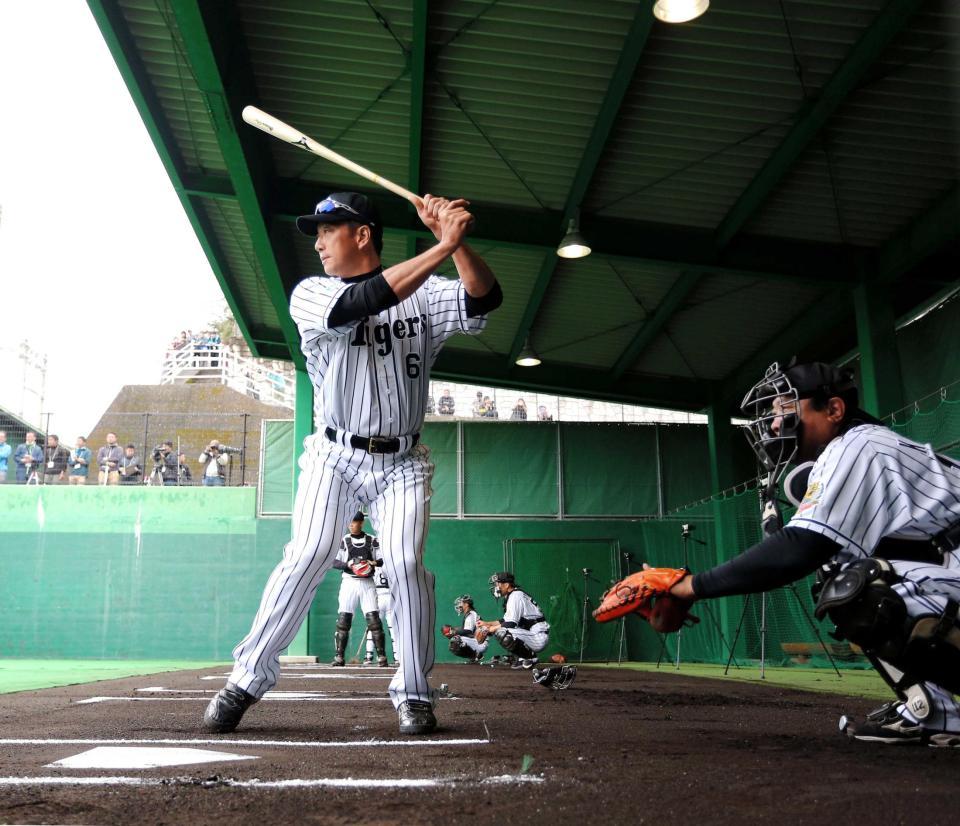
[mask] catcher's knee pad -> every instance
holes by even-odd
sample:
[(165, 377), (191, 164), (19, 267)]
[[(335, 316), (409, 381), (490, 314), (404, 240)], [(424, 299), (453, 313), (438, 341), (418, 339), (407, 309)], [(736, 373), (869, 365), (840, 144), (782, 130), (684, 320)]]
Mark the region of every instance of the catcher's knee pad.
[(383, 628), (381, 619), (378, 610), (365, 614), (365, 618), (368, 630), (375, 632), (379, 630), (382, 633)]
[(335, 638), (335, 648), (336, 652), (340, 657), (344, 654), (349, 637), (349, 633), (352, 622), (352, 613), (339, 613), (336, 623)]
[(465, 658), (474, 658), (474, 651), (465, 644), (460, 636), (455, 635), (449, 639), (449, 648), (450, 652), (457, 656)]
[[(820, 620), (826, 614), (838, 626), (834, 636), (848, 639), (862, 648), (869, 658), (882, 660), (904, 674), (890, 684), (900, 693), (913, 684), (925, 681), (933, 682), (954, 693), (960, 692), (960, 630), (956, 626), (960, 604), (950, 599), (941, 614), (909, 617), (904, 599), (890, 586), (901, 579), (886, 560), (872, 558), (857, 561), (825, 582), (819, 596), (815, 613)], [(886, 670), (877, 668), (886, 679)]]
[(352, 624), (353, 613), (342, 612), (338, 614), (336, 622), (336, 627), (338, 630), (349, 631)]
[(535, 658), (535, 653), (522, 641), (513, 636), (509, 631), (499, 630), (495, 635), (503, 648), (518, 657), (526, 659), (530, 659)]

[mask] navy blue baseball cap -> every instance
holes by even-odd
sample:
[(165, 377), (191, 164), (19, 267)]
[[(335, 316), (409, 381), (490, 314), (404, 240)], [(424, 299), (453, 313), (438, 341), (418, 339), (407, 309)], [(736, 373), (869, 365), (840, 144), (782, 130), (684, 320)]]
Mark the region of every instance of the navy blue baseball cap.
[(300, 232), (315, 238), (318, 224), (325, 223), (339, 223), (351, 221), (370, 227), (375, 241), (382, 241), (383, 229), (379, 214), (373, 203), (363, 194), (352, 192), (332, 193), (317, 203), (314, 212), (297, 218), (296, 225)]

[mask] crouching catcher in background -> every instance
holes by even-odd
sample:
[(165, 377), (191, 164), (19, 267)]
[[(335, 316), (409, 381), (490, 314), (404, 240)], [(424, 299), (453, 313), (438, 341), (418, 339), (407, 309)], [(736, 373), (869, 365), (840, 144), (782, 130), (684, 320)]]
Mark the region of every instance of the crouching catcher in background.
[(537, 663), (537, 654), (545, 648), (549, 641), (549, 625), (536, 601), (516, 585), (515, 578), (511, 572), (497, 572), (490, 577), (491, 592), (496, 599), (505, 598), (504, 613), (501, 621), (478, 621), (475, 637), (478, 643), (483, 643), (490, 634), (515, 658), (514, 668), (531, 668)]

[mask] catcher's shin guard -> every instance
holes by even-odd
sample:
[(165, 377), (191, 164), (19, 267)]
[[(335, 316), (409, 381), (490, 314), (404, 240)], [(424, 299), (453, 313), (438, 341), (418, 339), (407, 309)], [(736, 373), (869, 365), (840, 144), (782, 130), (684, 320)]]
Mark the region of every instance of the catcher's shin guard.
[(368, 630), (372, 638), (378, 657), (385, 658), (385, 635), (378, 610), (365, 614), (365, 617)]
[(450, 652), (457, 656), (469, 659), (475, 659), (475, 652), (466, 645), (463, 642), (460, 636), (455, 635), (449, 639), (449, 648)]
[(338, 658), (343, 658), (346, 648), (352, 623), (352, 613), (339, 613), (336, 621), (335, 640), (335, 651)]
[(536, 653), (531, 650), (524, 642), (515, 638), (510, 632), (500, 629), (495, 634), (502, 647), (517, 657), (524, 659), (536, 659)]

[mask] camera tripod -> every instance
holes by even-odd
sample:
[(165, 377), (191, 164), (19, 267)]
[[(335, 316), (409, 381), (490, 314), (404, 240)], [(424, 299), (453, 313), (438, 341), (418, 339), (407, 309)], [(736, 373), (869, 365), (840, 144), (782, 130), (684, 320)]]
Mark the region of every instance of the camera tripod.
[[(729, 667), (731, 659), (739, 670), (739, 665), (734, 658), (734, 650), (733, 645), (729, 645), (725, 637), (721, 626), (708, 602), (703, 601), (696, 607), (708, 617), (716, 630), (724, 647), (728, 649), (730, 657), (726, 666)], [(683, 552), (683, 567), (688, 569), (689, 554), (688, 543), (692, 541), (702, 546), (707, 546), (706, 542), (691, 537), (691, 533), (697, 529), (695, 525), (684, 523), (681, 526), (681, 537)], [(683, 628), (677, 630), (675, 658), (675, 669), (679, 670), (681, 657), (681, 643)], [(662, 634), (660, 638), (661, 646), (661, 653), (657, 663), (658, 669), (664, 653), (667, 653)]]
[[(765, 484), (760, 486), (759, 492), (761, 511), (761, 525), (763, 536), (769, 536), (784, 526), (777, 497), (777, 481), (771, 472), (768, 476)], [(823, 640), (818, 627), (814, 622), (798, 593), (795, 584), (791, 583), (785, 587), (793, 594), (797, 604), (814, 634), (819, 644), (838, 677), (842, 676), (831, 653)], [(766, 620), (767, 592), (760, 592), (761, 611), (760, 616), (760, 677), (765, 680), (766, 638), (767, 624)], [(728, 673), (734, 650), (742, 630), (753, 594), (746, 594), (743, 607), (724, 673)]]

